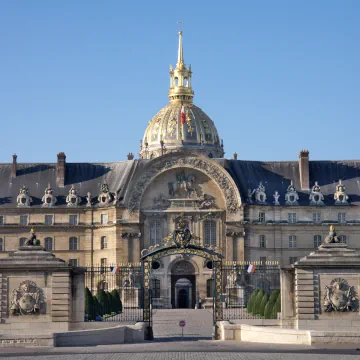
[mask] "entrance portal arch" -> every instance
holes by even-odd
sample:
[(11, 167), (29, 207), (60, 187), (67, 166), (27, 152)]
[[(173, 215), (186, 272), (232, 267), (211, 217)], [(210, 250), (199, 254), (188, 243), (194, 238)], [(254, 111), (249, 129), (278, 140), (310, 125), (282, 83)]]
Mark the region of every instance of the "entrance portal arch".
[[(173, 233), (171, 240), (167, 240), (164, 244), (160, 245), (152, 246), (148, 249), (141, 250), (141, 259), (144, 276), (144, 321), (148, 322), (146, 339), (150, 340), (153, 339), (152, 324), (152, 294), (151, 283), (152, 275), (151, 273), (153, 261), (167, 256), (180, 254), (185, 257), (199, 256), (205, 259), (205, 263), (211, 261), (214, 281), (213, 304), (213, 316), (214, 328), (213, 337), (217, 339), (217, 329), (216, 322), (222, 320), (221, 292), (222, 286), (222, 280), (221, 273), (223, 256), (214, 249), (204, 247), (190, 243), (191, 239), (191, 233), (189, 229), (180, 225)], [(174, 264), (179, 264), (190, 269), (194, 273), (194, 269), (190, 262), (182, 260)], [(189, 275), (181, 274), (177, 280), (184, 278), (190, 280)], [(182, 297), (186, 296), (184, 291), (180, 293)], [(195, 291), (192, 294), (192, 300), (194, 303), (194, 297)], [(175, 302), (177, 301), (174, 293)], [(187, 289), (178, 289), (182, 291)]]

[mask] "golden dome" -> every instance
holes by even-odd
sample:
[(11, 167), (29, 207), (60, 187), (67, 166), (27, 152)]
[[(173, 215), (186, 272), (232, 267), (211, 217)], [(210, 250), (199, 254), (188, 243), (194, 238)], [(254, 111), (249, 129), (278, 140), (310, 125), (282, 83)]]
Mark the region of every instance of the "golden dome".
[(178, 61), (174, 70), (170, 64), (170, 89), (168, 94), (170, 103), (159, 111), (148, 124), (140, 149), (140, 157), (146, 159), (157, 157), (169, 152), (188, 151), (197, 152), (210, 157), (222, 158), (224, 154), (217, 130), (212, 120), (198, 107), (193, 104), (192, 76), (191, 65), (187, 68), (184, 62), (182, 39), (182, 31), (179, 31), (179, 38)]

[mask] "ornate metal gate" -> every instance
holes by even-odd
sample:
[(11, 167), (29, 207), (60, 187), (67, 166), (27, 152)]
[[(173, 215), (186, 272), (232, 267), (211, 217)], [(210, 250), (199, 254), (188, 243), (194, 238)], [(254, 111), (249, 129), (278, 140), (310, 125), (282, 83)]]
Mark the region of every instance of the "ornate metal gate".
[(222, 255), (211, 249), (190, 243), (192, 237), (189, 229), (184, 224), (179, 223), (177, 228), (163, 245), (152, 246), (148, 249), (143, 249), (141, 258), (144, 277), (144, 307), (143, 311), (144, 317), (144, 321), (148, 323), (146, 339), (153, 340), (152, 319), (152, 297), (151, 274), (152, 265), (153, 261), (162, 257), (178, 254), (203, 257), (207, 260), (212, 262), (214, 284), (213, 301), (213, 338), (217, 339), (217, 328), (216, 323), (222, 319), (221, 291), (222, 287)]

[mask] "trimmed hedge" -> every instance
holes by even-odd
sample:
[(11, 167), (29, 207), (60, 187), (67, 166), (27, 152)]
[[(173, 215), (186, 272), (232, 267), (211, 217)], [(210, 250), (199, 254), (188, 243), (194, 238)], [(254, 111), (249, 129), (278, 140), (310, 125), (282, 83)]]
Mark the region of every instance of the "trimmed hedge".
[(259, 310), (259, 314), (262, 318), (264, 315), (264, 311), (265, 307), (268, 302), (269, 298), (269, 295), (265, 293), (261, 301)]
[(262, 299), (264, 296), (264, 292), (265, 291), (261, 290), (257, 293), (255, 300), (253, 309), (252, 313), (255, 315), (260, 314), (260, 308), (262, 300)]
[(255, 301), (257, 295), (260, 290), (258, 289), (256, 289), (252, 294), (249, 299), (247, 305), (247, 312), (251, 314), (253, 313)]

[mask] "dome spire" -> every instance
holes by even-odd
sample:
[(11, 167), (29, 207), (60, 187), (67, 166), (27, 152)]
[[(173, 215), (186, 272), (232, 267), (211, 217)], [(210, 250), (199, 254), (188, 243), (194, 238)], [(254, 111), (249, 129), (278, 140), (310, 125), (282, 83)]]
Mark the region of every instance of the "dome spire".
[(179, 38), (178, 55), (178, 60), (176, 66), (177, 68), (181, 68), (185, 66), (184, 61), (183, 51), (182, 36), (182, 23), (181, 21), (177, 22), (180, 24)]
[(180, 20), (180, 31), (178, 32), (179, 36), (178, 57), (175, 69), (170, 64), (170, 89), (168, 95), (171, 102), (177, 102), (181, 103), (186, 102), (192, 102), (193, 97), (194, 93), (191, 86), (192, 85), (191, 80), (192, 73), (190, 65), (188, 70), (184, 62), (183, 47), (183, 39), (182, 37), (183, 33), (181, 27), (182, 23)]

